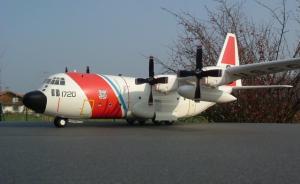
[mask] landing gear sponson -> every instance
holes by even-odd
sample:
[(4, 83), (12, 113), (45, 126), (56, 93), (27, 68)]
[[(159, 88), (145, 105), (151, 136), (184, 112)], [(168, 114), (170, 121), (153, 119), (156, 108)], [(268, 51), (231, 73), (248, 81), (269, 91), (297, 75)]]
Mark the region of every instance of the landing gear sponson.
[[(69, 122), (70, 121), (66, 118), (59, 117), (55, 117), (54, 122), (55, 127), (60, 128), (66, 127)], [(141, 125), (145, 125), (146, 121), (147, 120), (139, 120), (131, 119), (127, 119), (127, 123), (130, 125), (135, 125), (136, 122), (140, 123), (138, 124)], [(163, 124), (167, 125), (171, 125), (175, 122), (173, 121), (153, 121), (152, 120), (153, 124), (157, 125), (161, 125)]]
[[(136, 122), (140, 123), (138, 124), (141, 125), (145, 125), (146, 121), (147, 120), (142, 120), (130, 119), (126, 119), (127, 123), (130, 125), (135, 125)], [(161, 124), (169, 125), (173, 125), (174, 123), (174, 121), (158, 121), (152, 120), (153, 124), (156, 125), (163, 125)]]

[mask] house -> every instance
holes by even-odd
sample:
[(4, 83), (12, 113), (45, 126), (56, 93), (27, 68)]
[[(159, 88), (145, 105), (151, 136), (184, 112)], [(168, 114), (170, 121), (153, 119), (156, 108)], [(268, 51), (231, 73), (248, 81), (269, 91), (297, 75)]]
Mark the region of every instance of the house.
[(3, 114), (4, 113), (23, 113), (25, 109), (24, 104), (23, 106), (22, 99), (23, 95), (21, 94), (15, 93), (11, 91), (3, 91), (1, 92), (0, 93), (0, 102), (2, 105)]

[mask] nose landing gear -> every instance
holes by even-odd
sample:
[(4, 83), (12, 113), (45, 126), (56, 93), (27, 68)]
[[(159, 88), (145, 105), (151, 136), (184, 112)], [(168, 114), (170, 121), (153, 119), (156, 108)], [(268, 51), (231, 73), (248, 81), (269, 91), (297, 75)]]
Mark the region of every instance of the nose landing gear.
[(54, 121), (54, 125), (58, 128), (62, 128), (66, 126), (68, 122), (68, 119), (67, 118), (55, 117)]

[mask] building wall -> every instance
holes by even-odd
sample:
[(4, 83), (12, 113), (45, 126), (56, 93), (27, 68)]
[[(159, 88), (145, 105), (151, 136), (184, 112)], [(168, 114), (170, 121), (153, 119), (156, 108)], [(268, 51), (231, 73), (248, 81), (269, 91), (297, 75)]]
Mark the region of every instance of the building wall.
[(3, 113), (23, 113), (25, 109), (24, 105), (20, 106), (14, 106), (16, 107), (12, 106), (3, 106)]

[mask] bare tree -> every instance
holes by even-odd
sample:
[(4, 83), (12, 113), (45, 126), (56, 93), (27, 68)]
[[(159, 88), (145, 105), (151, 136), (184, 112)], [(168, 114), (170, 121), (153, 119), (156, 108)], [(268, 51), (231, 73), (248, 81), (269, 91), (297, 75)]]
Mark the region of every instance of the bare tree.
[[(222, 47), (225, 37), (228, 32), (232, 32), (237, 35), (240, 59), (241, 64), (247, 64), (259, 62), (266, 62), (287, 57), (299, 57), (300, 44), (299, 40), (294, 44), (298, 46), (292, 50), (292, 45), (287, 42), (286, 36), (289, 34), (288, 27), (290, 15), (286, 8), (286, 0), (281, 0), (279, 8), (273, 9), (267, 5), (259, 2), (256, 2), (270, 13), (271, 17), (269, 21), (262, 24), (257, 24), (250, 18), (243, 13), (243, 2), (231, 4), (224, 0), (216, 0), (217, 8), (213, 10), (206, 8), (208, 15), (208, 20), (201, 20), (189, 13), (177, 13), (164, 9), (176, 17), (178, 21), (178, 24), (182, 26), (182, 33), (179, 37), (174, 47), (171, 48), (171, 63), (169, 68), (193, 68), (195, 61), (195, 46), (200, 44), (204, 47), (203, 56), (206, 65), (215, 65)], [(234, 95), (238, 97), (238, 102), (216, 106), (204, 113), (211, 121), (230, 121), (253, 122), (291, 122), (296, 112), (300, 110), (300, 72), (297, 70), (283, 73), (273, 74), (250, 78), (242, 80), (244, 85), (283, 84), (291, 84), (295, 88), (287, 89), (277, 89), (259, 90), (237, 91)]]

